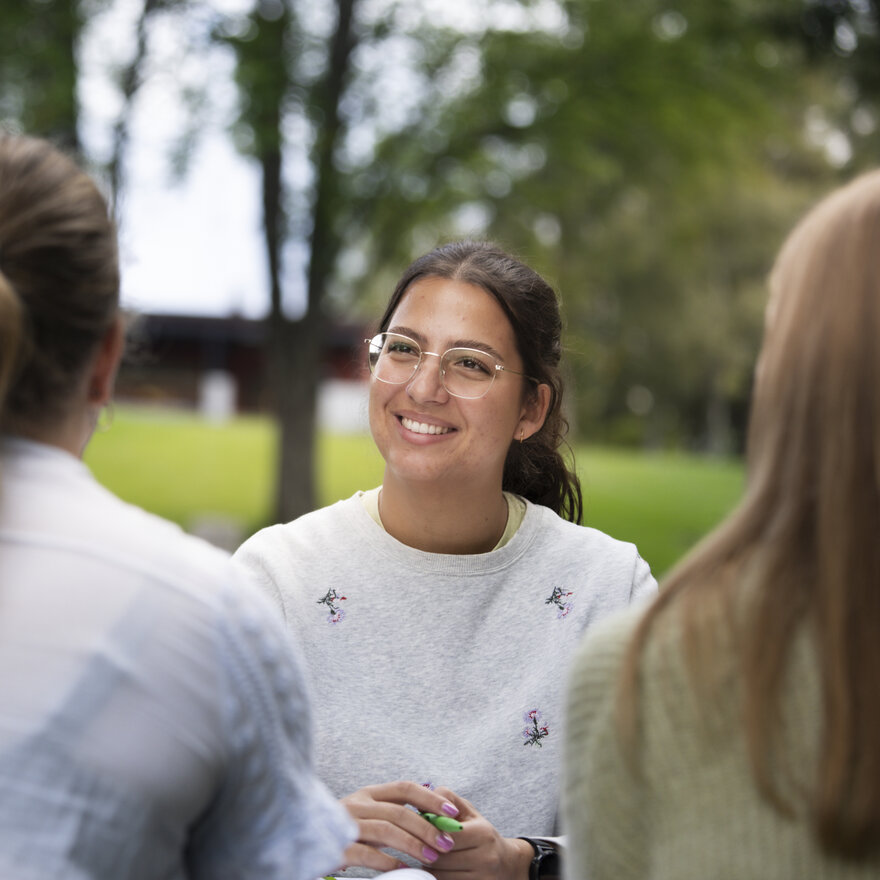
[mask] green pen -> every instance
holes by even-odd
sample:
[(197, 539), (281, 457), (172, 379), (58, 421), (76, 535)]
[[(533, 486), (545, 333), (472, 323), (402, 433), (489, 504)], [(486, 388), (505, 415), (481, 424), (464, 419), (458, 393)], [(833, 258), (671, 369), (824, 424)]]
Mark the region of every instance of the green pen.
[(439, 830), (446, 832), (456, 832), (462, 830), (463, 826), (460, 822), (450, 817), (438, 815), (430, 812), (420, 812), (419, 814), (433, 825)]

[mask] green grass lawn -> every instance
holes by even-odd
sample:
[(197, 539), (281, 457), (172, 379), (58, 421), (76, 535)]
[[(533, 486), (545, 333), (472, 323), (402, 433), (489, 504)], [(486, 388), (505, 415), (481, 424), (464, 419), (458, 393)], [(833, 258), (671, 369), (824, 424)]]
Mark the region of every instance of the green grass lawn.
[[(98, 479), (121, 497), (191, 529), (204, 518), (227, 518), (246, 536), (270, 521), (277, 442), (273, 424), (263, 417), (242, 417), (221, 426), (210, 425), (192, 413), (118, 406), (111, 430), (95, 435), (85, 457)], [(584, 490), (585, 522), (619, 538), (635, 542), (657, 576), (663, 573), (697, 540), (715, 525), (738, 499), (742, 484), (742, 467), (739, 461), (710, 459), (680, 454), (654, 454), (581, 446), (574, 451)], [(326, 435), (319, 440), (317, 480), (320, 504), (326, 504), (381, 483), (383, 464), (369, 436)]]
[(584, 522), (621, 539), (633, 541), (656, 575), (661, 575), (730, 511), (739, 499), (743, 485), (743, 468), (740, 460), (711, 458), (680, 453), (651, 453), (578, 446), (575, 455), (584, 495), (585, 511)]

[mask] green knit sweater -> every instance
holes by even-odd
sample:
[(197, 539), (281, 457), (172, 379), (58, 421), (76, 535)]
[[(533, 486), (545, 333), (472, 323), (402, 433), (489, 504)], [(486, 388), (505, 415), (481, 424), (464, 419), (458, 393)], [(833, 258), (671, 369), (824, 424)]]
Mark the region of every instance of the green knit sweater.
[(622, 755), (614, 715), (617, 676), (626, 647), (641, 612), (634, 610), (607, 619), (589, 631), (574, 658), (569, 685), (565, 758), (564, 822), (568, 837), (567, 878), (679, 880), (759, 879), (880, 878), (880, 858), (859, 865), (824, 855), (811, 834), (801, 787), (808, 786), (814, 773), (823, 711), (814, 653), (805, 635), (795, 643), (784, 682), (780, 758), (774, 765), (780, 789), (796, 813), (788, 819), (763, 799), (756, 789), (742, 731), (736, 670), (731, 651), (722, 655), (721, 686), (715, 699), (698, 698), (684, 665), (677, 626), (669, 613), (662, 615), (643, 654), (640, 696), (640, 723), (637, 756), (642, 772), (637, 776)]

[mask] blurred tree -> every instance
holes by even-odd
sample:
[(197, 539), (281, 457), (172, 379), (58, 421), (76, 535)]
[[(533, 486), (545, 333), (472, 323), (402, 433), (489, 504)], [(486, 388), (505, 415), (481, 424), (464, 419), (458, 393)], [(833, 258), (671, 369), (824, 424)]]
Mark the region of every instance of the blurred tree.
[[(475, 0), (454, 9), (406, 0), (357, 5), (356, 0), (256, 0), (246, 12), (232, 14), (205, 0), (143, 0), (131, 61), (119, 71), (120, 94), (129, 108), (149, 64), (149, 21), (160, 10), (202, 22), (202, 44), (187, 51), (207, 52), (208, 35), (233, 49), (240, 102), (236, 141), (261, 168), (266, 250), (271, 290), (272, 384), (282, 435), (276, 518), (287, 519), (314, 506), (313, 458), (319, 355), (331, 311), (356, 308), (371, 313), (402, 265), (443, 239), (469, 234), (495, 236), (554, 280), (564, 296), (573, 397), (571, 415), (591, 436), (654, 443), (688, 441), (720, 451), (738, 443), (761, 324), (764, 273), (791, 218), (836, 174), (847, 173), (877, 144), (877, 0), (557, 0)], [(32, 130), (49, 134), (50, 122), (76, 137), (73, 69), (81, 18), (110, 0), (28, 0), (5, 11), (0, 40), (0, 110)], [(123, 110), (114, 133), (114, 173), (120, 175), (128, 134), (128, 110)], [(303, 257), (305, 298), (300, 317), (287, 301), (297, 273), (297, 242)], [(193, 128), (181, 136), (181, 156), (192, 146)]]
[[(335, 0), (335, 23), (327, 43), (327, 57), (317, 77), (302, 68), (302, 56), (306, 38), (290, 3), (279, 0), (258, 0), (241, 35), (224, 37), (237, 54), (236, 77), (241, 94), (240, 141), (256, 157), (262, 172), (264, 234), (271, 286), (270, 329), (270, 385), (280, 431), (280, 461), (276, 492), (275, 517), (283, 522), (315, 508), (314, 464), (317, 394), (327, 322), (324, 299), (342, 241), (338, 213), (339, 172), (333, 159), (342, 133), (340, 106), (349, 71), (349, 60), (357, 38), (353, 25), (355, 0)], [(309, 194), (297, 192), (295, 213), (308, 244), (305, 312), (294, 320), (286, 313), (282, 288), (282, 251), (289, 232), (284, 183), (285, 128), (296, 115), (311, 128), (311, 146), (307, 154), (313, 176)]]
[(122, 99), (122, 107), (113, 129), (113, 145), (108, 167), (110, 192), (117, 214), (124, 184), (123, 168), (127, 153), (135, 97), (143, 81), (144, 75), (143, 70), (148, 58), (148, 34), (150, 21), (155, 14), (164, 9), (173, 8), (176, 4), (176, 0), (144, 0), (135, 25), (135, 49), (131, 60), (118, 72), (118, 83)]
[[(334, 156), (342, 129), (339, 110), (355, 36), (353, 21), (355, 0), (335, 0), (336, 24), (326, 42), (327, 60), (315, 64), (321, 45), (306, 46), (292, 4), (284, 0), (257, 0), (250, 13), (224, 15), (213, 3), (194, 0), (143, 0), (134, 20), (134, 47), (129, 61), (113, 69), (122, 105), (113, 129), (109, 168), (111, 191), (118, 202), (125, 181), (124, 171), (134, 102), (150, 63), (152, 22), (162, 13), (190, 23), (184, 46), (195, 54), (207, 52), (206, 33), (233, 48), (237, 59), (236, 80), (242, 97), (237, 142), (260, 163), (265, 241), (270, 280), (270, 384), (280, 426), (280, 464), (276, 516), (285, 520), (315, 507), (313, 472), (316, 396), (326, 321), (322, 301), (343, 233), (336, 221), (338, 184)], [(113, 3), (96, 0), (86, 3), (28, 0), (4, 10), (0, 41), (0, 116), (31, 133), (48, 136), (63, 146), (77, 149), (76, 49), (85, 14), (96, 14)], [(303, 317), (293, 321), (285, 311), (282, 292), (283, 248), (291, 233), (304, 236), (308, 243), (307, 306)], [(284, 130), (296, 117), (311, 129), (305, 137), (312, 171), (310, 186), (287, 197), (283, 157), (291, 148)], [(185, 171), (186, 155), (193, 147), (194, 131), (181, 132), (178, 170)], [(181, 99), (198, 103), (202, 96), (183, 90)], [(287, 203), (292, 200), (295, 228), (289, 229)], [(311, 51), (304, 64), (301, 54)]]
[(814, 66), (830, 69), (836, 79), (837, 87), (832, 99), (823, 107), (816, 107), (810, 120), (814, 136), (828, 140), (843, 161), (851, 156), (855, 164), (870, 163), (876, 164), (880, 158), (880, 0), (805, 0), (797, 15), (776, 19), (779, 33), (801, 39), (807, 49), (809, 61)]
[[(578, 420), (593, 436), (654, 442), (687, 440), (720, 452), (737, 444), (759, 335), (763, 277), (784, 230), (830, 172), (823, 155), (803, 143), (804, 112), (824, 83), (812, 81), (800, 40), (773, 27), (777, 17), (803, 9), (799, 0), (722, 0), (709, 4), (698, 0), (619, 2), (612, 0), (572, 0), (558, 7), (565, 14), (541, 28), (492, 29), (474, 36), (454, 35), (445, 56), (470, 54), (480, 59), (466, 95), (451, 102), (427, 88), (420, 117), (378, 146), (374, 162), (352, 177), (352, 199), (363, 193), (364, 224), (372, 231), (377, 263), (406, 259), (425, 242), (471, 230), (497, 237), (545, 271), (561, 287), (568, 321), (569, 358)], [(423, 60), (428, 81), (438, 61), (428, 51)]]
[(83, 20), (83, 4), (69, 0), (22, 0), (4, 4), (0, 34), (0, 121), (33, 135), (46, 137), (62, 148), (75, 153), (79, 152), (76, 50)]

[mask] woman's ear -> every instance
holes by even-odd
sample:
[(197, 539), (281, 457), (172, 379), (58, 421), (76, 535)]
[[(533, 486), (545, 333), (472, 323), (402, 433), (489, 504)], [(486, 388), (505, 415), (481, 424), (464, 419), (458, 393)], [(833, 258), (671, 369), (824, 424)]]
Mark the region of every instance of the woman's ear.
[(525, 401), (520, 420), (517, 425), (514, 439), (522, 441), (536, 433), (541, 429), (548, 412), (552, 395), (551, 387), (547, 384), (541, 382), (534, 390)]
[(88, 401), (91, 406), (101, 407), (108, 403), (112, 397), (115, 380), (124, 349), (125, 327), (123, 318), (120, 314), (108, 329), (100, 343), (94, 360), (88, 385)]

